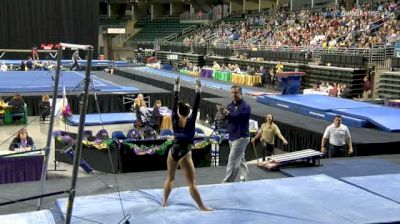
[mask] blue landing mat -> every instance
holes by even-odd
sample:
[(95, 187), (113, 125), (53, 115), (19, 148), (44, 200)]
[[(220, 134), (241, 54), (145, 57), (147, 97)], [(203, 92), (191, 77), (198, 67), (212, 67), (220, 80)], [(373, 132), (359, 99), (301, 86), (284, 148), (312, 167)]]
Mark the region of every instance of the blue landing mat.
[[(383, 198), (354, 186), (324, 175), (253, 181), (243, 183), (223, 184), (199, 186), (199, 190), (205, 203), (216, 210), (212, 212), (202, 212), (197, 209), (189, 194), (187, 187), (173, 189), (171, 193), (168, 207), (161, 207), (162, 189), (153, 189), (121, 192), (122, 202), (127, 213), (132, 215), (130, 223), (156, 223), (213, 223), (217, 224), (222, 223), (288, 223), (292, 224), (315, 223), (332, 223), (336, 224), (359, 223), (376, 223), (400, 221), (400, 204)], [(123, 217), (117, 193), (108, 194), (77, 197), (74, 204), (72, 223), (91, 223), (81, 218), (102, 223), (116, 223)], [(66, 210), (67, 198), (56, 200), (56, 207), (64, 214)]]
[(358, 158), (354, 159), (321, 159), (321, 166), (309, 167), (295, 167), (291, 168), (289, 167), (280, 169), (280, 171), (290, 176), (306, 176), (320, 174), (324, 174), (336, 178), (373, 175), (386, 174), (400, 173), (400, 165), (386, 161), (386, 160), (375, 158)]
[(298, 113), (323, 119), (330, 121), (335, 114), (343, 115), (343, 123), (350, 126), (356, 127), (375, 126), (385, 131), (392, 132), (400, 131), (400, 109), (362, 102), (339, 98), (319, 95), (282, 95), (278, 96), (269, 95), (257, 97), (257, 102), (273, 106)]
[(331, 111), (340, 114), (344, 114), (344, 115), (353, 117), (367, 120), (383, 130), (390, 132), (396, 132), (400, 131), (400, 109), (388, 107), (380, 106), (379, 107), (363, 108), (341, 109), (335, 109)]
[(50, 210), (41, 210), (39, 211), (30, 212), (24, 213), (11, 214), (5, 215), (0, 215), (0, 224), (12, 224), (10, 223), (17, 224), (54, 224), (56, 223)]
[[(111, 66), (120, 67), (124, 67), (129, 65), (133, 65), (125, 61), (119, 61), (101, 60), (93, 60), (92, 62), (92, 66), (97, 67), (106, 67)], [(1, 62), (3, 62), (7, 65), (13, 64), (11, 65), (15, 66), (20, 66), (22, 60), (1, 60)], [(62, 60), (61, 62), (62, 66), (72, 66), (72, 60)], [(78, 63), (81, 65), (86, 65), (86, 60), (78, 60)], [(55, 63), (57, 62), (53, 60), (41, 60), (42, 63), (48, 62), (49, 61)]]
[(318, 95), (314, 95), (310, 94), (306, 95), (299, 94), (297, 95), (272, 95), (264, 96), (264, 99), (277, 101), (284, 104), (288, 104), (315, 109), (323, 111), (329, 111), (336, 108), (340, 109), (349, 108), (358, 108), (377, 107), (381, 106), (368, 103), (345, 99), (341, 98)]
[[(53, 71), (11, 71), (7, 72), (0, 72), (0, 93), (29, 92), (48, 92), (53, 91), (52, 83), (53, 85), (52, 77), (56, 73)], [(83, 85), (79, 85), (84, 78), (84, 72), (69, 71), (62, 71), (59, 82), (59, 91), (63, 90), (64, 85), (67, 91), (79, 91), (83, 89)], [(120, 91), (136, 93), (139, 89), (132, 87), (122, 87), (109, 81), (99, 78), (95, 75), (91, 75), (93, 82), (94, 88), (99, 91), (114, 92), (122, 92)]]
[(342, 178), (342, 180), (357, 186), (363, 189), (365, 189), (376, 194), (390, 199), (399, 203), (400, 203), (400, 174), (389, 174), (385, 175), (370, 176), (356, 177), (352, 177)]
[[(125, 113), (110, 113), (92, 114), (87, 114), (85, 120), (85, 126), (101, 125), (101, 120), (103, 124), (114, 124), (131, 123), (133, 124), (136, 119), (136, 116), (132, 113), (129, 112)], [(81, 115), (71, 115), (66, 121), (66, 123), (72, 126), (78, 126), (79, 124), (79, 116)]]
[[(147, 67), (135, 67), (129, 69), (134, 70), (145, 72), (152, 74), (160, 75), (161, 76), (174, 79), (180, 76), (182, 81), (188, 82), (194, 84), (197, 78), (192, 77), (181, 74), (171, 71), (167, 70), (163, 70)], [(216, 82), (206, 80), (202, 80), (202, 85), (211, 88), (224, 90), (230, 92), (232, 84), (224, 84)], [(242, 88), (243, 95), (244, 94), (246, 94), (251, 95), (256, 92), (256, 91), (246, 88)]]

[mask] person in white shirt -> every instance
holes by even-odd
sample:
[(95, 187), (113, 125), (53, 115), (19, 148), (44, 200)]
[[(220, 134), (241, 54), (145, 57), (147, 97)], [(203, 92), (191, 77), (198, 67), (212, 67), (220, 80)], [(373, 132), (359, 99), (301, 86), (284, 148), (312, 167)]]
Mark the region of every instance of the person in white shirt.
[[(331, 158), (334, 157), (342, 157), (347, 155), (351, 155), (353, 152), (351, 137), (349, 130), (346, 125), (342, 125), (342, 118), (339, 114), (334, 117), (333, 123), (327, 127), (324, 133), (321, 144), (321, 152), (326, 153), (327, 157)], [(328, 140), (328, 144), (326, 144), (327, 142)], [(328, 148), (325, 147), (328, 146)]]
[(7, 71), (8, 71), (8, 69), (7, 65), (3, 62), (2, 62), (0, 67), (0, 71), (4, 72)]

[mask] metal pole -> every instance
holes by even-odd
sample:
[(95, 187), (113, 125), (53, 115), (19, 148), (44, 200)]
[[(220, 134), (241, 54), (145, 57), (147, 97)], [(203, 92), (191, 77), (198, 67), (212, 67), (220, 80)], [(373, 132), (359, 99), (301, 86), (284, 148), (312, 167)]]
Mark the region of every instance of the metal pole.
[(71, 187), (69, 191), (69, 196), (68, 200), (66, 218), (65, 223), (70, 224), (72, 216), (73, 205), (76, 191), (76, 187), (78, 172), (79, 165), (81, 157), (82, 141), (83, 130), (85, 125), (85, 119), (88, 100), (89, 89), (90, 79), (91, 67), (93, 55), (93, 46), (89, 46), (87, 54), (87, 64), (85, 76), (84, 88), (84, 92), (81, 103), (80, 110), (80, 117), (79, 126), (76, 143), (75, 150), (75, 154), (73, 166), (73, 171), (72, 176)]
[[(54, 124), (54, 120), (56, 105), (57, 98), (58, 94), (58, 90), (59, 80), (61, 69), (62, 47), (60, 46), (58, 50), (57, 65), (56, 72), (53, 85), (54, 85), (53, 91), (51, 112), (47, 140), (46, 145), (44, 149), (45, 150), (44, 163), (42, 167), (41, 184), (41, 195), (44, 194), (45, 188), (45, 183), (47, 174), (48, 164), (50, 153), (50, 149)], [(38, 205), (38, 210), (40, 210), (42, 202), (42, 198), (39, 198)]]

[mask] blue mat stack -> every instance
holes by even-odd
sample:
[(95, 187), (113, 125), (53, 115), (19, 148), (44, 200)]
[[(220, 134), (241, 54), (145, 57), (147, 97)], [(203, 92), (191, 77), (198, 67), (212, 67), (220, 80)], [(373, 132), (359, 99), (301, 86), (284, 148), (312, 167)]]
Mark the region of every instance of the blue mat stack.
[(268, 105), (310, 116), (331, 121), (335, 115), (341, 115), (343, 118), (343, 123), (350, 126), (357, 127), (362, 127), (375, 126), (388, 132), (395, 132), (400, 131), (400, 109), (393, 108), (345, 99), (319, 95), (284, 95), (274, 96), (271, 95), (267, 96), (263, 96), (257, 97), (257, 102)]
[[(129, 123), (133, 124), (136, 119), (136, 115), (135, 114), (130, 112), (125, 112), (127, 113), (112, 113), (90, 114), (86, 114), (85, 121), (85, 126), (101, 125), (101, 124), (105, 125), (110, 124), (118, 124)], [(79, 125), (79, 121), (80, 115), (72, 115), (66, 119), (66, 123), (72, 126), (77, 126)]]

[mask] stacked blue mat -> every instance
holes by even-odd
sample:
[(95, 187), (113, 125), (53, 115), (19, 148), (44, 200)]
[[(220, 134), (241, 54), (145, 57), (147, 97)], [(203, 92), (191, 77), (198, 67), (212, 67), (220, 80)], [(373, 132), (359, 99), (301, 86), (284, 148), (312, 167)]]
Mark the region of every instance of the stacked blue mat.
[[(127, 113), (115, 113), (87, 114), (85, 118), (85, 126), (101, 125), (102, 124), (106, 125), (107, 124), (118, 124), (129, 123), (133, 124), (136, 119), (136, 115), (135, 114), (130, 112), (125, 112)], [(79, 121), (80, 115), (72, 115), (66, 119), (66, 123), (72, 126), (77, 126), (79, 125)]]
[[(181, 80), (187, 82), (195, 84), (194, 83), (197, 78), (186, 76), (172, 71), (156, 69), (148, 67), (132, 67), (131, 70), (134, 70), (152, 74), (154, 75), (158, 75), (169, 78), (174, 79), (176, 79), (179, 75), (181, 79)], [(228, 91), (229, 91), (230, 93), (232, 84), (224, 84), (216, 82), (206, 80), (202, 80), (202, 85), (210, 88), (223, 90)], [(256, 91), (246, 88), (242, 88), (243, 95), (244, 94), (252, 95), (257, 92)]]
[(318, 95), (284, 95), (274, 96), (270, 95), (268, 96), (263, 96), (257, 97), (257, 102), (302, 114), (330, 121), (337, 115), (341, 115), (343, 118), (343, 123), (350, 126), (357, 127), (375, 126), (388, 132), (395, 132), (400, 131), (400, 109), (392, 108), (368, 103), (333, 97)]

